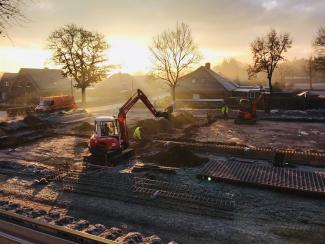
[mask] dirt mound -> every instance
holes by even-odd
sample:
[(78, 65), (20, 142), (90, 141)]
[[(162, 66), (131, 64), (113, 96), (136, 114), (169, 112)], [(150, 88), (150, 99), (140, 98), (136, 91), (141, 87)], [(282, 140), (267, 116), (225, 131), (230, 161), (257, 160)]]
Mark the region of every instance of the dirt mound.
[(41, 120), (37, 117), (33, 115), (29, 114), (27, 114), (27, 115), (23, 120), (24, 123), (27, 124), (28, 127), (34, 129), (44, 129), (50, 127), (50, 125)]
[(170, 120), (170, 123), (174, 126), (172, 127), (180, 128), (185, 125), (191, 124), (195, 123), (196, 120), (194, 116), (189, 112), (181, 112), (183, 113), (179, 113), (175, 116), (172, 116)]
[(73, 128), (75, 129), (72, 130), (79, 132), (87, 132), (94, 131), (95, 127), (94, 125), (87, 122), (84, 122), (80, 124)]
[(170, 119), (169, 120), (163, 119), (147, 119), (138, 121), (135, 127), (131, 128), (129, 132), (132, 133), (137, 126), (141, 127), (146, 135), (152, 135), (154, 134), (167, 132), (173, 128), (180, 128), (186, 125), (192, 124), (196, 121), (194, 117), (191, 113), (187, 112), (181, 112), (183, 113), (179, 113), (176, 115), (172, 115)]
[(174, 147), (169, 148), (154, 155), (146, 157), (144, 161), (148, 161), (156, 163), (163, 166), (174, 167), (193, 167), (201, 165), (207, 162), (208, 162), (208, 158), (200, 157), (196, 155), (191, 151), (185, 147), (176, 146), (172, 146)]
[(42, 123), (42, 122), (39, 118), (35, 117), (37, 116), (31, 115), (30, 114), (26, 116), (23, 120), (25, 123), (30, 124), (35, 124)]
[(141, 127), (143, 130), (145, 134), (149, 134), (150, 135), (159, 133), (164, 132), (166, 132), (171, 129), (171, 127), (170, 122), (164, 119), (154, 120), (156, 119), (147, 119), (139, 121), (138, 121), (135, 127), (134, 128), (132, 128), (132, 133), (136, 127)]

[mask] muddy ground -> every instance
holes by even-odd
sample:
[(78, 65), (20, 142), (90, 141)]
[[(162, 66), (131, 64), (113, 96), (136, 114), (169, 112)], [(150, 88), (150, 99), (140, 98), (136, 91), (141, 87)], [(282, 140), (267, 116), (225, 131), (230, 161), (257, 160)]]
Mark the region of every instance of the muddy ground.
[[(88, 139), (81, 137), (62, 134), (67, 131), (61, 130), (62, 135), (38, 140), (25, 144), (13, 149), (0, 149), (0, 168), (1, 199), (6, 199), (28, 206), (45, 209), (49, 211), (57, 211), (74, 217), (88, 220), (93, 224), (102, 224), (107, 227), (117, 227), (122, 229), (126, 232), (139, 231), (145, 236), (156, 234), (166, 243), (172, 240), (182, 243), (209, 243), (228, 242), (241, 243), (245, 242), (260, 243), (276, 243), (325, 241), (325, 200), (291, 195), (267, 190), (215, 182), (202, 181), (196, 177), (204, 165), (193, 167), (182, 167), (176, 170), (176, 174), (166, 174), (154, 172), (147, 172), (131, 173), (135, 164), (148, 161), (153, 154), (166, 150), (165, 146), (148, 143), (141, 147), (137, 146), (137, 160), (124, 160), (119, 166), (106, 168), (99, 172), (103, 174), (112, 172), (145, 176), (149, 174), (159, 180), (166, 180), (175, 184), (188, 184), (198, 187), (202, 187), (215, 194), (228, 194), (236, 201), (236, 209), (230, 213), (231, 218), (221, 218), (197, 215), (115, 200), (94, 197), (63, 191), (62, 186), (59, 182), (51, 182), (45, 185), (34, 184), (34, 178), (25, 177), (18, 172), (33, 172), (36, 177), (58, 170), (85, 170), (86, 163), (83, 158), (88, 155), (87, 145)], [(171, 134), (176, 138), (187, 138), (200, 141), (221, 141), (260, 146), (289, 147), (306, 149), (310, 148), (325, 150), (325, 133), (322, 129), (324, 124), (260, 121), (256, 126), (242, 125), (234, 125), (233, 120), (225, 121), (220, 120), (208, 126), (196, 127), (187, 127), (187, 129), (175, 129)], [(201, 153), (199, 157), (214, 160), (228, 160), (229, 156)], [(1, 170), (15, 170), (18, 175), (6, 175)], [(160, 135), (160, 137), (170, 137), (169, 133)], [(136, 113), (134, 113), (133, 120), (136, 121)], [(311, 169), (319, 171), (324, 169)]]

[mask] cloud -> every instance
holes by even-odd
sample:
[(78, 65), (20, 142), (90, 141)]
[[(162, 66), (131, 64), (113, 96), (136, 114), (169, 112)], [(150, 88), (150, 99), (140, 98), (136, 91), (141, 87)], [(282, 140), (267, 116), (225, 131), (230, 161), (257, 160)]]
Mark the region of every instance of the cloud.
[(266, 10), (271, 10), (277, 7), (278, 6), (278, 2), (275, 0), (269, 1), (271, 0), (267, 0), (263, 2), (262, 5)]

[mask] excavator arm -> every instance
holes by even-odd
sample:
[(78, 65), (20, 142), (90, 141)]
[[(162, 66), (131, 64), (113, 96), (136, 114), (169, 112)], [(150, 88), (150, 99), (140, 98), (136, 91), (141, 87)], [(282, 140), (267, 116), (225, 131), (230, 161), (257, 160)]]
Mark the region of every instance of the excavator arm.
[(122, 142), (122, 146), (126, 148), (129, 145), (128, 134), (126, 123), (126, 115), (131, 108), (136, 104), (138, 100), (141, 100), (149, 110), (155, 117), (163, 117), (167, 119), (169, 119), (170, 114), (167, 112), (162, 112), (155, 109), (155, 108), (144, 93), (139, 89), (138, 89), (136, 93), (130, 98), (129, 98), (123, 106), (119, 109), (118, 120), (118, 121), (120, 128)]
[(269, 94), (265, 93), (261, 93), (257, 98), (252, 101), (252, 114), (256, 115), (257, 105), (261, 102), (259, 101), (263, 100), (264, 105), (264, 109), (267, 113), (269, 109), (268, 98), (269, 100)]
[(237, 119), (236, 118), (235, 123), (240, 124), (251, 124), (256, 123), (256, 116), (257, 106), (262, 100), (264, 104), (264, 109), (268, 114), (269, 110), (269, 94), (265, 93), (261, 93), (260, 95), (253, 100), (243, 99), (240, 100), (240, 107)]

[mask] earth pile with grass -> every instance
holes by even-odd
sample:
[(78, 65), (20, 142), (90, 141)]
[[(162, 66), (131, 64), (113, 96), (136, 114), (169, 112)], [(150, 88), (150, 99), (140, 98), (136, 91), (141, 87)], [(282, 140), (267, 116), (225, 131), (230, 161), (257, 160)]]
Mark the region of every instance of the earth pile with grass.
[(166, 133), (170, 131), (175, 128), (179, 129), (189, 125), (194, 124), (196, 120), (192, 114), (188, 112), (183, 112), (175, 115), (171, 115), (170, 119), (168, 120), (163, 118), (159, 119), (147, 119), (138, 121), (136, 125), (133, 127), (129, 129), (129, 133), (133, 133), (134, 129), (137, 127), (141, 127), (143, 131), (146, 135), (154, 135), (160, 133)]
[(79, 133), (86, 132), (90, 132), (94, 131), (95, 127), (94, 125), (87, 122), (84, 122), (80, 124), (73, 128), (75, 129), (72, 129), (76, 132), (81, 132)]

